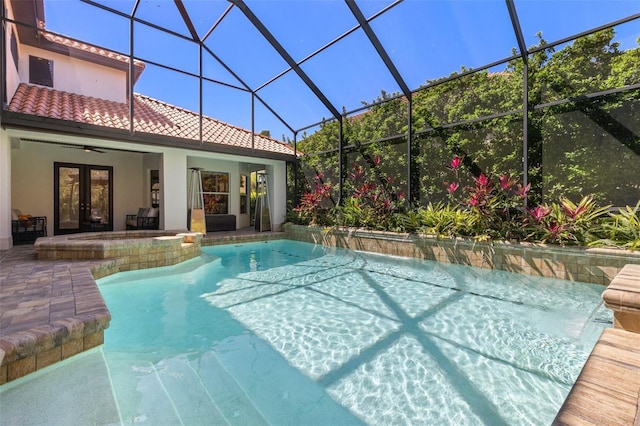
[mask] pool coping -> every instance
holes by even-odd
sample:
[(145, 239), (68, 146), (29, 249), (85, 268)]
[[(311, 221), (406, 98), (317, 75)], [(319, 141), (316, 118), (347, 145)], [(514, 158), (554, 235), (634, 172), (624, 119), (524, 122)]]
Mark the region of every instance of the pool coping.
[(605, 306), (614, 312), (614, 326), (604, 330), (590, 354), (577, 379), (554, 420), (553, 425), (639, 424), (640, 416), (640, 265), (629, 264), (624, 267), (611, 282), (602, 295)]

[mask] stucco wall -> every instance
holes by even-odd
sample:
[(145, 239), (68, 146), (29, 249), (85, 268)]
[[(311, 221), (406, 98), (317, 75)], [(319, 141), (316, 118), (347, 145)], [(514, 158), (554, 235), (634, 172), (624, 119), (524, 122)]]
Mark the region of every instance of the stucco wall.
[(52, 236), (54, 227), (54, 162), (112, 166), (113, 170), (114, 197), (113, 204), (114, 217), (113, 218), (114, 230), (125, 230), (125, 215), (136, 213), (138, 207), (148, 205), (143, 198), (142, 154), (107, 151), (103, 153), (87, 153), (80, 149), (65, 148), (41, 143), (22, 141), (11, 149), (11, 208), (18, 208), (25, 214), (48, 217), (48, 234)]
[(19, 72), (21, 82), (29, 83), (29, 55), (52, 60), (54, 61), (53, 69), (54, 89), (118, 102), (126, 102), (126, 72), (94, 64), (30, 46), (23, 45), (20, 53)]

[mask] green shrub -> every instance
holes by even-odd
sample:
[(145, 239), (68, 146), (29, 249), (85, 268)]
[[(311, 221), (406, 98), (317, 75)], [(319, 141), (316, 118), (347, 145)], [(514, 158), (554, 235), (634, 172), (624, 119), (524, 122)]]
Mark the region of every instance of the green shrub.
[(633, 250), (640, 249), (640, 201), (633, 207), (627, 206), (616, 213), (612, 213), (608, 219), (602, 225), (602, 230), (606, 237), (594, 241), (589, 244), (592, 246), (605, 246), (618, 247)]

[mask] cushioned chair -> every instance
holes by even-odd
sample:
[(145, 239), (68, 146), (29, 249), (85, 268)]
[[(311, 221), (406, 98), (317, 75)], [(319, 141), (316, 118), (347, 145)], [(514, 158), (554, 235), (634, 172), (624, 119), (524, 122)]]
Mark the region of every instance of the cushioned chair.
[(47, 220), (46, 216), (38, 216), (24, 215), (19, 209), (12, 209), (12, 237), (14, 245), (32, 243), (39, 237), (43, 237), (47, 235)]
[(134, 214), (126, 215), (126, 229), (131, 230), (150, 229), (155, 230), (159, 229), (159, 208), (139, 208), (138, 213)]

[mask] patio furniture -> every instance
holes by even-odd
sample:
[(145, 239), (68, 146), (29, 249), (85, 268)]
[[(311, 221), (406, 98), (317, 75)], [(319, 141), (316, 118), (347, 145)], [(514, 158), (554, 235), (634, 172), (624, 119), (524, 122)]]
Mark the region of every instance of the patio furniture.
[(137, 214), (130, 214), (126, 215), (126, 230), (145, 230), (143, 229), (158, 230), (159, 228), (159, 208), (139, 208), (139, 209)]
[(47, 220), (46, 216), (38, 216), (24, 215), (17, 209), (12, 209), (12, 237), (14, 245), (33, 243), (39, 237), (43, 237), (47, 235)]
[(229, 214), (206, 214), (205, 217), (206, 225), (206, 229), (208, 232), (223, 231), (229, 231), (236, 230), (236, 216)]

